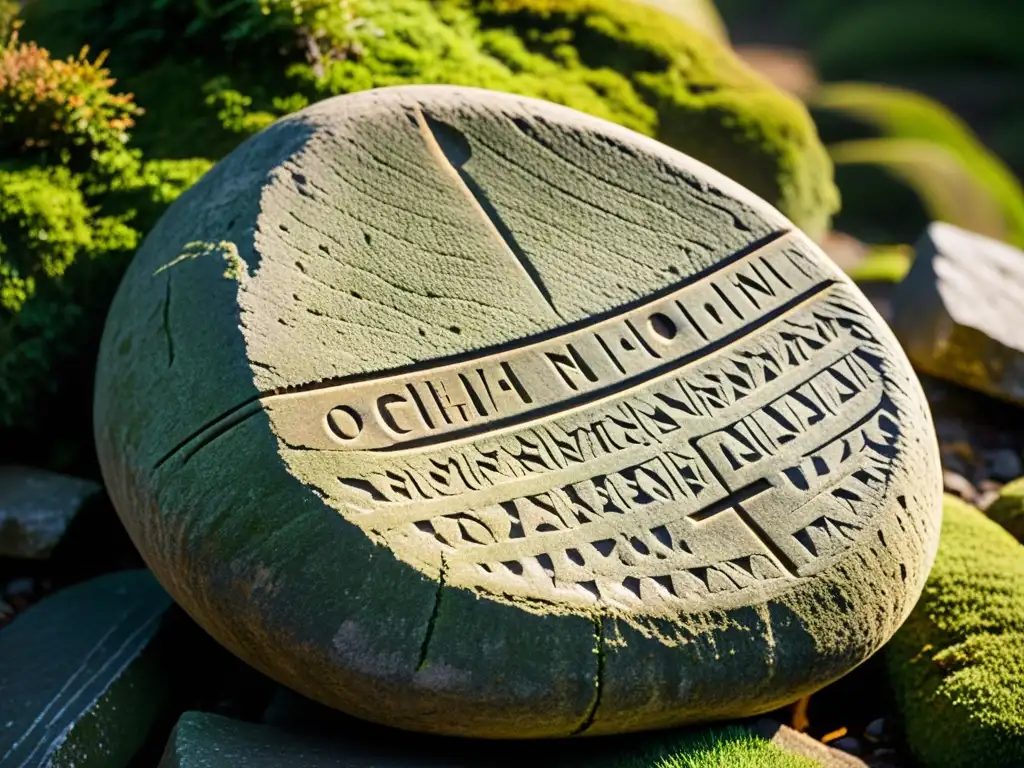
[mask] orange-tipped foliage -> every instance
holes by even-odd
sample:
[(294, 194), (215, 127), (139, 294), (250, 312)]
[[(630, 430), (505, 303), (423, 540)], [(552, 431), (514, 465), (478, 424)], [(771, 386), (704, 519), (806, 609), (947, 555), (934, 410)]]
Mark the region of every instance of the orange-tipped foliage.
[(116, 163), (116, 158), (125, 153), (129, 130), (142, 110), (133, 101), (132, 94), (115, 94), (110, 89), (115, 83), (104, 66), (105, 52), (89, 62), (87, 47), (77, 56), (58, 61), (34, 42), (22, 43), (16, 32), (0, 50), (0, 161), (26, 154), (43, 154), (46, 162), (67, 165), (78, 171), (85, 171), (90, 165)]

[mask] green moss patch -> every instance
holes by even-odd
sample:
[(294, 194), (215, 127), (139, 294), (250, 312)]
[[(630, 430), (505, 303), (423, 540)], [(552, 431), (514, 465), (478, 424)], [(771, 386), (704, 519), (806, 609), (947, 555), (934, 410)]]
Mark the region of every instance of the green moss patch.
[(130, 96), (118, 92), (102, 60), (80, 54), (61, 61), (33, 43), (22, 43), (16, 35), (0, 47), (0, 431), (0, 460), (45, 464), (56, 469), (88, 472), (92, 449), (89, 425), (92, 371), (106, 309), (130, 256), (167, 205), (211, 166), (204, 160), (147, 160), (128, 145), (129, 132), (140, 112)]
[(1008, 531), (1019, 541), (1024, 542), (1024, 477), (1004, 486), (997, 500), (986, 510), (986, 514)]
[(613, 759), (603, 764), (609, 768), (815, 768), (821, 764), (810, 758), (788, 752), (772, 742), (740, 726), (725, 727), (686, 732), (681, 736), (666, 737), (636, 753)]
[(886, 658), (894, 691), (903, 717), (908, 744), (924, 768), (965, 768), (986, 765), (1024, 765), (1024, 658), (1024, 554), (1019, 543), (980, 512), (954, 497), (946, 496), (939, 553), (921, 599), (911, 615), (886, 648)]
[[(753, 73), (727, 48), (678, 18), (649, 4), (602, 0), (355, 0), (339, 4), (311, 0), (301, 3), (264, 2), (267, 13), (258, 19), (245, 15), (246, 4), (234, 4), (219, 15), (198, 11), (180, 0), (127, 7), (112, 0), (91, 0), (90, 22), (75, 40), (113, 49), (111, 63), (148, 112), (139, 129), (140, 146), (156, 157), (185, 157), (209, 150), (214, 158), (275, 118), (327, 96), (398, 84), (441, 83), (481, 87), (541, 98), (608, 119), (657, 138), (715, 167), (767, 199), (813, 236), (821, 235), (838, 204), (829, 162), (804, 107)], [(72, 47), (58, 17), (85, 0), (35, 0), (25, 30), (45, 44)]]

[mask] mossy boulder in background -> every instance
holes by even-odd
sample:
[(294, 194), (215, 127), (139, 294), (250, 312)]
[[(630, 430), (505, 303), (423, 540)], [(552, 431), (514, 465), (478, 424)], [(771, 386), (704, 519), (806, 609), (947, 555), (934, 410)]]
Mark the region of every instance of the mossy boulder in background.
[(1024, 477), (1009, 483), (1001, 489), (999, 496), (985, 511), (990, 518), (998, 523), (1020, 541), (1024, 544)]
[[(605, 118), (661, 140), (711, 165), (769, 201), (815, 238), (823, 234), (838, 203), (829, 162), (804, 107), (753, 73), (725, 46), (650, 4), (609, 0), (354, 0), (346, 2), (263, 3), (268, 13), (260, 16), (258, 3), (235, 3), (215, 12), (184, 1), (127, 4), (106, 0), (87, 0), (88, 13), (83, 12), (82, 0), (32, 0), (26, 11), (25, 34), (59, 51), (72, 50), (84, 42), (114, 51), (111, 64), (149, 113), (137, 131), (140, 145), (155, 157), (181, 157), (212, 151), (215, 159), (270, 120), (327, 96), (398, 84), (437, 83), (476, 86), (541, 98)], [(88, 19), (81, 27), (68, 28), (69, 18)]]
[(728, 33), (726, 27), (715, 5), (713, 0), (637, 0), (660, 10), (683, 21), (691, 27), (725, 44), (729, 44)]
[(919, 603), (884, 651), (910, 749), (924, 768), (965, 768), (1024, 765), (1024, 606), (1024, 550), (1014, 538), (979, 511), (952, 496), (947, 495), (938, 555)]
[[(906, 243), (914, 237), (899, 237), (912, 226), (924, 227), (912, 203), (901, 202), (900, 192), (892, 187), (893, 181), (901, 181), (920, 201), (929, 219), (943, 221), (1020, 246), (1024, 246), (1024, 187), (1005, 164), (981, 143), (968, 125), (941, 104), (921, 94), (887, 86), (864, 83), (839, 83), (822, 86), (809, 101), (820, 131), (837, 166), (837, 180), (847, 203), (836, 225), (848, 231), (868, 227), (888, 227), (888, 234)], [(859, 186), (847, 177), (849, 167), (874, 167), (894, 178), (887, 184), (874, 182), (875, 190)]]

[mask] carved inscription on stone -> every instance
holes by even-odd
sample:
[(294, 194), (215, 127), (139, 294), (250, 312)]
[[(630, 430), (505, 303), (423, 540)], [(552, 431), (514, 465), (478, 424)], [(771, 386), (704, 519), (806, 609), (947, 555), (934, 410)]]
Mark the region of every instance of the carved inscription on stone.
[(316, 461), (327, 479), (317, 486), (329, 504), (404, 560), (451, 585), (468, 587), (513, 600), (584, 608), (600, 604), (624, 615), (672, 615), (717, 603), (731, 604), (813, 574), (849, 551), (888, 503), (886, 494), (902, 449), (898, 393), (906, 382), (892, 379), (885, 342), (879, 340), (850, 290), (783, 238), (647, 300), (562, 332), (465, 359), (266, 399), (268, 411), (293, 463)]
[[(391, 450), (435, 444), (513, 425), (586, 405), (641, 386), (698, 356), (756, 330), (773, 313), (784, 312), (827, 287), (801, 264), (798, 256), (786, 253), (784, 240), (763, 251), (720, 265), (713, 274), (689, 282), (635, 307), (544, 339), (442, 366), (370, 379), (269, 399), (279, 436), (290, 446), (321, 450)], [(310, 413), (320, 414), (311, 423)]]

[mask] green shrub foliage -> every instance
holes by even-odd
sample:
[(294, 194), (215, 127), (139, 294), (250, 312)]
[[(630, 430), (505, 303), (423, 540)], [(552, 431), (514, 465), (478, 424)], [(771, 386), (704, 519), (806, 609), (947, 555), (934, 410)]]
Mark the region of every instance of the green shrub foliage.
[[(223, 0), (33, 0), (24, 7), (20, 36), (5, 46), (0, 78), (0, 164), (4, 194), (13, 196), (0, 221), (5, 346), (0, 364), (0, 425), (38, 435), (40, 420), (55, 396), (68, 405), (59, 371), (81, 367), (79, 381), (91, 381), (91, 357), (110, 295), (131, 252), (168, 203), (218, 159), (276, 119), (329, 96), (383, 86), (416, 83), (444, 83), (488, 88), (545, 99), (608, 119), (668, 143), (712, 165), (770, 201), (811, 234), (822, 235), (839, 203), (829, 159), (804, 106), (754, 74), (724, 45), (649, 4), (606, 0)], [(87, 414), (87, 385), (70, 410)], [(46, 199), (43, 185), (61, 186), (58, 194)], [(88, 51), (110, 51), (109, 57), (90, 58)]]
[(15, 32), (0, 49), (0, 427), (4, 436), (0, 459), (33, 460), (65, 469), (88, 463), (91, 452), (88, 423), (92, 363), (107, 305), (130, 255), (166, 205), (210, 167), (208, 161), (143, 161), (139, 152), (128, 147), (129, 132), (141, 111), (128, 95), (115, 93), (102, 56), (90, 61), (85, 51), (66, 59), (55, 59), (34, 43), (22, 43)]
[[(206, 153), (216, 159), (276, 118), (328, 96), (385, 86), (414, 83), (445, 83), (480, 87), (538, 97), (602, 117), (657, 138), (712, 165), (769, 200), (812, 235), (822, 234), (838, 204), (829, 160), (804, 107), (754, 74), (726, 47), (649, 4), (607, 0), (237, 0), (215, 4), (160, 0), (127, 4), (110, 0), (33, 0), (24, 30), (54, 50), (71, 52), (84, 42), (114, 51), (110, 62), (147, 112), (135, 134), (138, 145), (153, 157), (171, 158)], [(79, 30), (67, 22), (71, 7), (90, 21)]]

